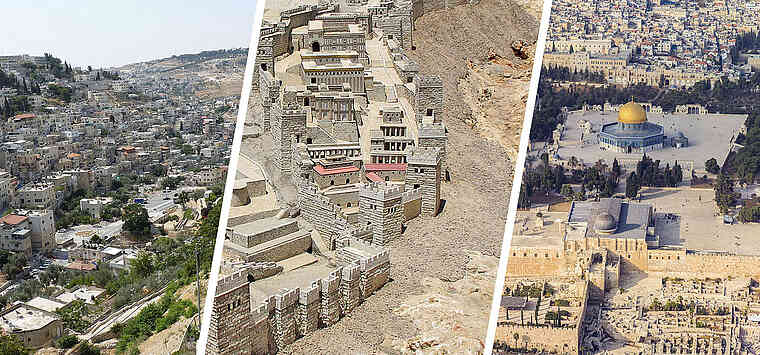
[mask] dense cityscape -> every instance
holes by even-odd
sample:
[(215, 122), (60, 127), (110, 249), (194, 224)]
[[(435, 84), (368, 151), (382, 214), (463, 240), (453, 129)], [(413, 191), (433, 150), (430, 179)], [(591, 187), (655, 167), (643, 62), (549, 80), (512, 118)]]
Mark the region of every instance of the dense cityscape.
[(66, 348), (77, 347), (80, 354), (114, 348), (120, 353), (144, 353), (193, 350), (198, 331), (198, 302), (201, 296), (194, 283), (199, 272), (204, 283), (209, 270), (240, 91), (247, 49), (236, 49), (201, 52), (105, 69), (76, 67), (48, 53), (43, 56), (19, 55), (0, 57), (0, 113), (2, 117), (0, 155), (0, 206), (3, 216), (0, 220), (0, 327), (5, 335), (2, 345), (35, 351), (49, 347)]
[(677, 87), (690, 86), (705, 80), (713, 82), (725, 78), (735, 81), (747, 77), (751, 70), (760, 68), (760, 53), (740, 53), (749, 42), (754, 42), (760, 25), (760, 18), (756, 15), (760, 8), (760, 3), (748, 1), (651, 0), (647, 1), (609, 0), (578, 1), (574, 0), (561, 0), (552, 3), (551, 23), (548, 31), (544, 65), (566, 67), (576, 71), (602, 72), (607, 83), (631, 86), (638, 83), (663, 87)]

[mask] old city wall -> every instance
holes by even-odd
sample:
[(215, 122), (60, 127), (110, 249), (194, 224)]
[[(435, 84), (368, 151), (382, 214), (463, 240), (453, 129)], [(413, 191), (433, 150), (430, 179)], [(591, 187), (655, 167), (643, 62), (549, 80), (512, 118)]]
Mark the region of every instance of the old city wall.
[[(360, 259), (337, 269), (324, 278), (315, 280), (306, 288), (283, 289), (253, 309), (249, 316), (249, 324), (246, 328), (250, 337), (241, 336), (237, 327), (239, 323), (229, 324), (229, 328), (238, 330), (234, 335), (225, 335), (237, 339), (250, 339), (250, 348), (253, 354), (274, 353), (296, 340), (320, 328), (331, 326), (348, 314), (358, 305), (384, 285), (389, 280), (390, 261), (389, 252), (358, 239), (349, 238), (344, 241), (345, 245), (376, 253), (371, 256)], [(217, 304), (221, 299), (218, 295), (215, 299), (215, 310), (227, 305)], [(235, 348), (237, 353), (242, 352), (249, 353), (245, 349)], [(219, 342), (218, 338), (214, 337), (214, 342)], [(244, 289), (249, 289), (246, 282)]]
[(561, 250), (550, 247), (546, 248), (524, 247), (512, 247), (511, 253), (508, 259), (507, 275), (511, 277), (542, 276), (550, 276), (563, 274), (568, 270), (568, 266), (575, 263), (567, 259)]
[(695, 273), (703, 277), (747, 277), (760, 278), (760, 256), (737, 255), (733, 254), (717, 253), (706, 253), (686, 252), (682, 250), (680, 251), (673, 251), (652, 253), (653, 258), (649, 260), (649, 272), (656, 272), (679, 273), (688, 273), (693, 277)]
[(238, 336), (241, 329), (246, 332), (251, 331), (251, 324), (250, 293), (248, 285), (246, 272), (238, 272), (222, 279), (218, 283), (210, 323), (209, 338), (206, 351), (210, 354), (229, 354), (243, 352), (252, 347), (251, 338)]
[(517, 344), (519, 348), (525, 347), (529, 349), (534, 348), (541, 351), (560, 353), (579, 353), (578, 344), (578, 339), (580, 336), (579, 328), (575, 327), (556, 328), (547, 326), (543, 327), (512, 325), (498, 326), (495, 337), (515, 347), (514, 334), (519, 334)]

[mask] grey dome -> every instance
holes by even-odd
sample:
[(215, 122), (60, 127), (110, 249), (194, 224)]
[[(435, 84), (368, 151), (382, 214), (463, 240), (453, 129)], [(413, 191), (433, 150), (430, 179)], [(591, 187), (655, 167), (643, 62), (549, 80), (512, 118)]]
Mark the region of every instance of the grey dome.
[(597, 216), (594, 226), (594, 229), (598, 232), (604, 232), (608, 233), (613, 232), (616, 228), (616, 222), (613, 216), (608, 213), (604, 212)]

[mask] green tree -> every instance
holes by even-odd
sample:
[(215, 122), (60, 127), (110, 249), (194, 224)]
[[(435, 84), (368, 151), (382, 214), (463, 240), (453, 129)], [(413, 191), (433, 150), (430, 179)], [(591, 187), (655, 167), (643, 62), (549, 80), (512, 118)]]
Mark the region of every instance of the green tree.
[(124, 207), (123, 219), (124, 223), (124, 229), (128, 231), (133, 235), (141, 239), (147, 238), (151, 236), (151, 224), (149, 220), (147, 210), (141, 205), (132, 203)]
[(638, 194), (640, 188), (639, 181), (639, 180), (635, 172), (631, 172), (630, 176), (629, 177), (626, 182), (626, 197), (629, 198), (635, 198)]
[(720, 174), (717, 181), (715, 185), (715, 198), (716, 204), (722, 213), (727, 213), (732, 206), (736, 203), (736, 195), (733, 189), (733, 185), (729, 177), (724, 174)]
[(90, 343), (86, 341), (83, 341), (80, 346), (78, 350), (78, 355), (101, 355), (101, 350)]
[(709, 172), (713, 174), (718, 174), (720, 171), (720, 167), (717, 162), (715, 158), (711, 158), (705, 162), (705, 169)]
[(76, 336), (72, 335), (64, 335), (55, 341), (56, 347), (62, 349), (69, 349), (73, 347), (79, 343), (79, 340)]
[(24, 347), (23, 343), (16, 337), (12, 335), (0, 335), (0, 354), (7, 355), (29, 355), (30, 351)]

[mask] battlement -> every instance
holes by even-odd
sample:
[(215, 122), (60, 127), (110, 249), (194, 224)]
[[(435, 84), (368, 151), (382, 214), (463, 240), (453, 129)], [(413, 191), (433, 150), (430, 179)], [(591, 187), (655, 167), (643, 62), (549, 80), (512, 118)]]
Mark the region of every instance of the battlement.
[(369, 198), (375, 200), (386, 201), (394, 199), (400, 198), (403, 191), (402, 187), (398, 185), (392, 185), (381, 182), (377, 183), (361, 184), (359, 194), (361, 198)]
[(411, 147), (411, 146), (407, 148), (407, 161), (409, 165), (431, 165), (433, 166), (438, 165), (441, 159), (441, 152), (440, 148), (434, 147)]
[(320, 300), (321, 290), (321, 284), (319, 281), (315, 281), (307, 288), (301, 288), (299, 296), (299, 303), (304, 305), (313, 303), (314, 302)]
[(320, 4), (318, 5), (302, 5), (295, 8), (282, 11), (280, 17), (282, 19), (287, 18), (296, 14), (313, 11), (324, 11), (334, 9), (336, 5), (330, 4)]
[(418, 135), (420, 139), (427, 138), (433, 138), (446, 137), (446, 129), (445, 125), (441, 122), (442, 123), (424, 123), (420, 125), (418, 131)]
[(278, 293), (274, 295), (275, 299), (275, 305), (276, 309), (283, 309), (293, 305), (298, 302), (300, 294), (300, 290), (298, 287), (293, 289), (283, 289)]
[(251, 311), (251, 317), (255, 324), (256, 323), (257, 323), (267, 318), (268, 318), (269, 312), (268, 304), (262, 303)]
[(371, 234), (373, 229), (371, 225), (364, 225), (351, 230), (348, 234), (347, 237), (352, 238), (357, 238), (364, 235)]
[(342, 271), (342, 279), (345, 281), (354, 281), (358, 280), (361, 274), (360, 266), (355, 264), (351, 264), (344, 267)]
[(341, 278), (343, 268), (339, 268), (332, 272), (326, 277), (320, 280), (321, 286), (321, 290), (323, 293), (327, 293), (335, 291), (339, 289)]
[(418, 75), (414, 77), (413, 82), (417, 88), (428, 87), (438, 87), (442, 88), (443, 86), (442, 80), (439, 76), (433, 75)]
[[(270, 36), (265, 36), (267, 37), (260, 37), (258, 46), (261, 47), (273, 47), (274, 45), (275, 40), (274, 37)], [(262, 34), (259, 35), (262, 36)]]
[(364, 272), (368, 270), (374, 269), (376, 267), (386, 263), (390, 263), (389, 250), (384, 250), (379, 253), (371, 256), (368, 258), (359, 260), (360, 265), (360, 269)]
[(248, 283), (248, 267), (218, 280), (216, 291), (216, 297), (226, 293)]
[(282, 111), (282, 115), (283, 117), (288, 116), (303, 116), (305, 117), (307, 113), (305, 109), (297, 107), (298, 106), (292, 105), (286, 105), (288, 106), (283, 105)]
[(422, 195), (422, 188), (416, 188), (418, 189), (413, 189), (402, 193), (402, 203), (405, 203), (419, 199), (421, 199)]

